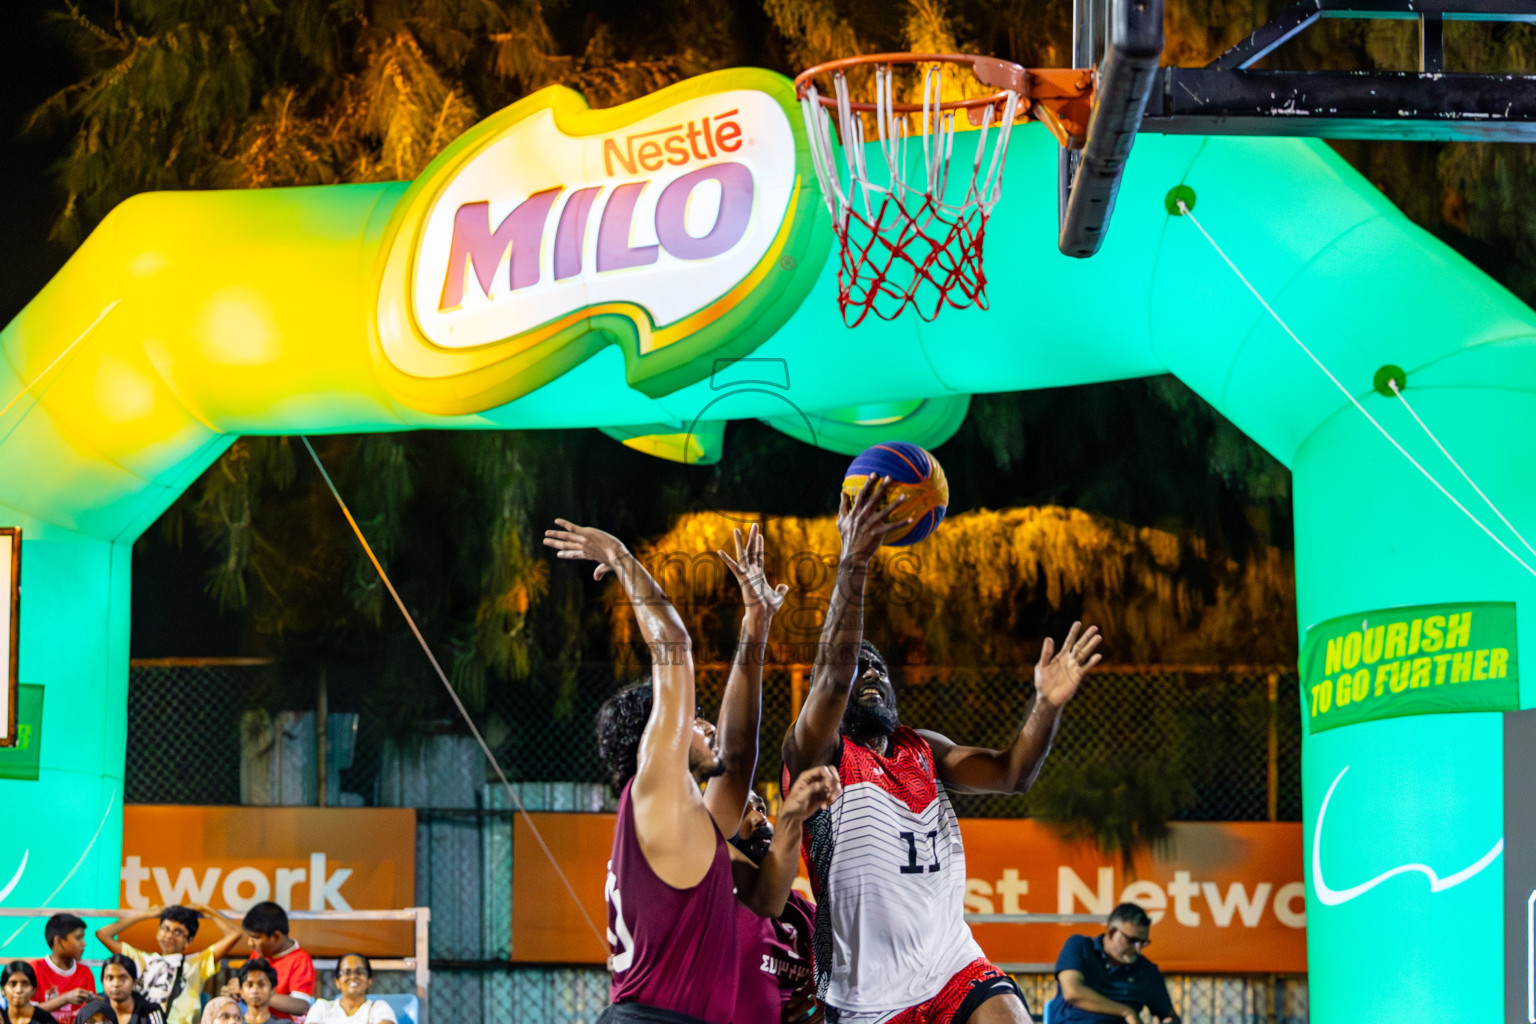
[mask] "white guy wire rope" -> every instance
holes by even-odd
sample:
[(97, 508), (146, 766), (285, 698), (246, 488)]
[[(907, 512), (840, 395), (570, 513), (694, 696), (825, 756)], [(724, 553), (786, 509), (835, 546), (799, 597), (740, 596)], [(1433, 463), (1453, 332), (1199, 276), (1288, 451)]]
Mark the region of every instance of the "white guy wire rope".
[(78, 346), (86, 337), (122, 300), (116, 298), (104, 308), (89, 325), (19, 392), (0, 408), (0, 417), (4, 416), (23, 396), (31, 392), (34, 387)]
[(1184, 200), (1179, 199), (1178, 208), (1183, 216), (1187, 217), (1246, 288), (1293, 341), (1332, 382), (1357, 410), (1437, 489), (1528, 573), (1536, 578), (1536, 571), (1451, 493), (1392, 436), (1364, 407), (1286, 323), (1230, 258), (1194, 215)]
[(523, 818), (537, 843), (571, 897), (584, 921), (606, 951), (607, 942), (590, 917), (571, 883), (523, 804), (496, 757), (480, 732), (374, 552), (307, 437), (299, 436), (363, 549), (444, 687), (503, 785), (516, 810)]
[(1535, 556), (1536, 550), (1476, 483), (1440, 441), (1438, 437), (1416, 412), (1404, 395), (1397, 381), (1393, 379), (1388, 382), (1391, 390), (1404, 407), (1444, 456), (1515, 537)]

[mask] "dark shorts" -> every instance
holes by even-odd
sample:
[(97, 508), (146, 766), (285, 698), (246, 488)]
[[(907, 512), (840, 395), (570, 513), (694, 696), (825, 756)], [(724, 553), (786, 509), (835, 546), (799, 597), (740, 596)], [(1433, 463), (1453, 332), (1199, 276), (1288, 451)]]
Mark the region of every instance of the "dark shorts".
[(985, 958), (973, 961), (951, 978), (937, 994), (923, 1003), (908, 1008), (880, 1013), (852, 1013), (829, 1007), (827, 1013), (828, 1024), (967, 1024), (972, 1014), (986, 1001), (999, 995), (1012, 994), (1024, 1002), (1022, 994), (1011, 978)]
[(596, 1024), (708, 1024), (710, 1023), (683, 1013), (643, 1005), (636, 1003), (623, 1003), (608, 1006), (597, 1018)]

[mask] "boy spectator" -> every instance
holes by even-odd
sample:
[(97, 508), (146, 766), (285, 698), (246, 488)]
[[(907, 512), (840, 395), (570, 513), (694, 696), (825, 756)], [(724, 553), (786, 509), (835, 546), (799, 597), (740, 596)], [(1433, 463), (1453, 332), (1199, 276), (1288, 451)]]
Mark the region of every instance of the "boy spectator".
[(37, 1005), (53, 1014), (61, 1024), (74, 1024), (80, 1006), (96, 994), (95, 980), (89, 968), (79, 962), (85, 950), (85, 924), (78, 916), (62, 913), (51, 916), (45, 926), (44, 936), (50, 948), (50, 955), (32, 962), (37, 978)]
[[(197, 1024), (201, 1013), (201, 991), (206, 981), (218, 971), (219, 961), (228, 954), (242, 933), (234, 924), (210, 907), (201, 904), (191, 908), (178, 905), (162, 908), (153, 908), (121, 918), (97, 930), (95, 937), (114, 953), (129, 957), (138, 969), (139, 989), (145, 997), (165, 1011), (167, 1024)], [(120, 933), (139, 922), (157, 917), (161, 920), (156, 935), (159, 953), (147, 953), (118, 938)], [(188, 955), (185, 950), (197, 933), (202, 915), (216, 922), (223, 934), (206, 950)]]
[[(253, 957), (265, 960), (274, 973), (273, 993), (268, 1005), (275, 1020), (302, 1020), (315, 999), (316, 977), (312, 959), (289, 934), (289, 920), (282, 907), (272, 902), (263, 902), (251, 907), (243, 918), (242, 928)], [(238, 998), (242, 995), (240, 985), (231, 981), (222, 994)]]

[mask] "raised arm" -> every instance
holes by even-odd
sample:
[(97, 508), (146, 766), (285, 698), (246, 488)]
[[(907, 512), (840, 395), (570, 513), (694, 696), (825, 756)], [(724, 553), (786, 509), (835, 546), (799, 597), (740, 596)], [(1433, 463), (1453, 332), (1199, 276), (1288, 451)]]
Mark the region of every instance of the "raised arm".
[(1003, 750), (958, 745), (938, 733), (920, 731), (933, 750), (938, 776), (949, 789), (965, 792), (1024, 793), (1039, 775), (1059, 725), (1061, 710), (1077, 692), (1085, 675), (1102, 659), (1095, 651), (1102, 638), (1095, 626), (1082, 631), (1081, 622), (1074, 622), (1058, 653), (1051, 638), (1046, 637), (1034, 673), (1036, 692), (1022, 728), (1010, 746)]
[(690, 753), (696, 722), (695, 682), (690, 638), (681, 617), (648, 571), (617, 538), (602, 531), (557, 518), (558, 529), (546, 531), (544, 543), (555, 550), (560, 559), (597, 561), (593, 576), (598, 581), (612, 571), (623, 588), (652, 659), (653, 705), (640, 745), (631, 795), (639, 844), (651, 868), (664, 881), (677, 888), (691, 888), (704, 877), (714, 856), (716, 830), (690, 769)]
[(235, 923), (207, 904), (193, 904), (192, 909), (197, 911), (207, 920), (214, 922), (221, 932), (221, 936), (210, 946), (214, 961), (219, 961), (228, 955), (235, 944), (242, 936), (242, 931)]
[(119, 918), (97, 929), (95, 933), (97, 939), (115, 955), (123, 954), (122, 944), (118, 938), (121, 932), (134, 925), (158, 916), (162, 909), (161, 907), (152, 907)]
[(744, 541), (740, 529), (734, 530), (735, 558), (722, 551), (717, 552), (740, 584), (744, 605), (739, 641), (725, 689), (716, 734), (723, 773), (709, 783), (703, 799), (721, 833), (730, 836), (738, 830), (755, 774), (761, 718), (761, 683), (768, 636), (774, 614), (782, 604), (788, 588), (783, 583), (775, 587), (768, 582), (764, 567), (764, 539), (756, 524), (752, 524)]
[(841, 794), (841, 785), (836, 771), (828, 766), (820, 766), (801, 773), (785, 796), (775, 823), (774, 838), (761, 864), (756, 865), (732, 847), (733, 862), (738, 898), (748, 909), (762, 917), (777, 918), (782, 913), (798, 872), (803, 823), (836, 800)]
[(836, 754), (840, 727), (855, 675), (858, 651), (863, 632), (863, 601), (869, 562), (884, 536), (910, 520), (889, 521), (902, 513), (904, 504), (887, 508), (884, 501), (889, 479), (870, 476), (853, 499), (842, 493), (837, 521), (842, 542), (837, 573), (813, 664), (812, 684), (798, 717), (787, 732), (783, 746), (783, 764), (793, 778), (811, 766), (831, 763)]

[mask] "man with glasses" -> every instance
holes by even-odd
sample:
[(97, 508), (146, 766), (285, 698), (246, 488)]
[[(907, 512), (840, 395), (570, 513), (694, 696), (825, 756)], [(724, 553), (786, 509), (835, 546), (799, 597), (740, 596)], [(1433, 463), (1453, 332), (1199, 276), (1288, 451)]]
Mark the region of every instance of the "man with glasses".
[(1050, 1024), (1145, 1024), (1180, 1024), (1159, 968), (1140, 953), (1151, 944), (1149, 915), (1135, 903), (1124, 903), (1111, 910), (1105, 934), (1092, 938), (1080, 935), (1069, 936), (1054, 966), (1059, 988), (1046, 1013)]

